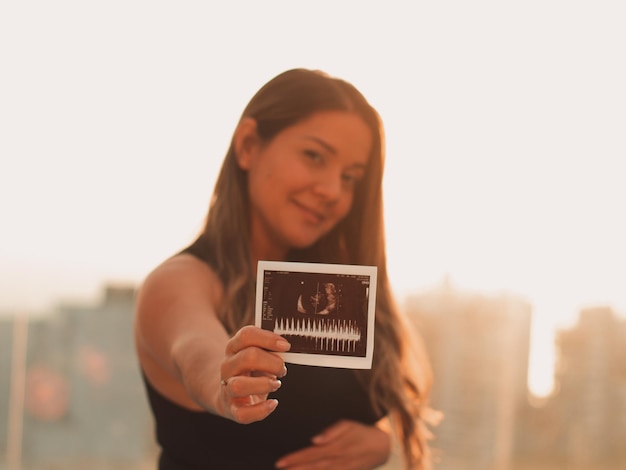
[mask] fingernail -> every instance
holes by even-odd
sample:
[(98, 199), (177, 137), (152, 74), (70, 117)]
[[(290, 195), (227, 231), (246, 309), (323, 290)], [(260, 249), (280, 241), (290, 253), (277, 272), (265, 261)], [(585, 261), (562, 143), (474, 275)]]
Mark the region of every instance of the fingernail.
[(272, 380), (271, 382), (271, 386), (273, 390), (274, 391), (278, 390), (281, 387), (282, 383), (280, 380)]
[(286, 365), (283, 364), (283, 373), (281, 377), (283, 377), (287, 375), (287, 370)]
[(278, 400), (274, 399), (271, 399), (266, 402), (268, 403), (267, 405), (269, 409), (270, 412), (275, 410), (278, 405)]
[(280, 339), (276, 341), (276, 345), (278, 349), (285, 350), (285, 351), (290, 349), (290, 343), (283, 339)]

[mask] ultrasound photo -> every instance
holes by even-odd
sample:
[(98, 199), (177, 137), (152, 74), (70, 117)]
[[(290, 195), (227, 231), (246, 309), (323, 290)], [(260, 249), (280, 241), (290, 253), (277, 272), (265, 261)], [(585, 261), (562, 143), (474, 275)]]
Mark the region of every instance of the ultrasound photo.
[(256, 324), (261, 328), (275, 332), (289, 341), (292, 345), (289, 353), (284, 353), (285, 360), (294, 363), (332, 367), (371, 368), (375, 306), (376, 276), (376, 267), (311, 263), (296, 263), (259, 261), (257, 287)]

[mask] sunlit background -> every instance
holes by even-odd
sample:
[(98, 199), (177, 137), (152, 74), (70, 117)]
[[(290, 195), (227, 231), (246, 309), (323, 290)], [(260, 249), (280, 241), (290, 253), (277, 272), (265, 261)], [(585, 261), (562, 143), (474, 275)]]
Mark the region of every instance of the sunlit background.
[(486, 2), (319, 1), (311, 3), (280, 1), (207, 2), (63, 1), (48, 2), (1, 2), (0, 16), (0, 312), (43, 314), (60, 300), (93, 299), (108, 281), (137, 283), (160, 261), (185, 246), (201, 227), (216, 174), (241, 111), (254, 92), (277, 73), (292, 67), (318, 68), (353, 82), (379, 111), (385, 123), (388, 156), (385, 178), (386, 217), (390, 274), (398, 296), (428, 291), (447, 281), (458, 290), (491, 294), (505, 292), (529, 300), (533, 309), (529, 385), (534, 394), (547, 395), (552, 387), (555, 330), (572, 325), (582, 307), (607, 305), (622, 317), (626, 315), (626, 181), (623, 161), (626, 156), (626, 8), (622, 2), (560, 1)]

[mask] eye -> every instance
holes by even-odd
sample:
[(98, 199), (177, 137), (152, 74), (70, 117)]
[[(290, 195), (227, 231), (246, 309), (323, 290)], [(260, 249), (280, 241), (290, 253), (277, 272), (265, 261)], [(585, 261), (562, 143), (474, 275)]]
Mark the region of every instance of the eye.
[(323, 156), (318, 151), (311, 149), (307, 149), (302, 153), (309, 159), (314, 162), (318, 163), (322, 163), (323, 161)]
[(353, 175), (347, 174), (343, 174), (342, 176), (342, 180), (346, 183), (350, 184), (354, 184), (358, 181), (356, 177)]
[(351, 186), (355, 186), (357, 183), (363, 179), (363, 172), (359, 171), (355, 172), (343, 173), (341, 177), (342, 177), (342, 181), (346, 184)]

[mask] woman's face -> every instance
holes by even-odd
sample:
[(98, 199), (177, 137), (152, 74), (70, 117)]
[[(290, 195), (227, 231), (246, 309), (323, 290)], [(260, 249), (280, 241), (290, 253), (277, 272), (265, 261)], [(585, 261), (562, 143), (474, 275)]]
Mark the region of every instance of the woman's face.
[[(242, 140), (237, 153), (240, 167), (247, 170), (251, 212), (252, 249), (260, 257), (282, 258), (291, 248), (303, 248), (311, 245), (328, 232), (349, 212), (353, 200), (355, 185), (364, 176), (372, 144), (372, 134), (363, 120), (357, 114), (341, 111), (325, 111), (315, 113), (306, 119), (283, 130), (268, 142), (261, 142), (258, 137)], [(251, 125), (252, 132), (256, 137), (256, 127)]]

